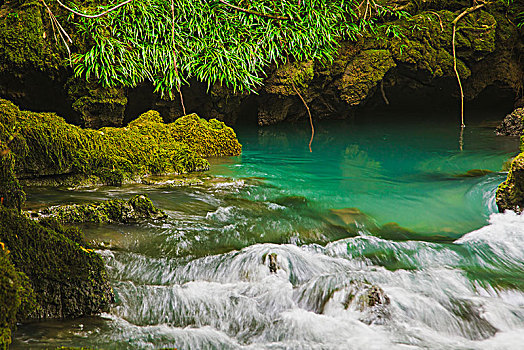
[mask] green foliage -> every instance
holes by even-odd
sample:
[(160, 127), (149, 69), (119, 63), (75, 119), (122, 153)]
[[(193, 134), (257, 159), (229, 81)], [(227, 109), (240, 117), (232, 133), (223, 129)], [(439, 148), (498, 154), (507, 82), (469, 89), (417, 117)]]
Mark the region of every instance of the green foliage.
[(15, 118), (15, 122), (0, 123), (4, 131), (4, 139), (9, 139), (12, 158), (2, 157), (1, 161), (15, 160), (9, 168), (2, 168), (0, 175), (11, 169), (6, 175), (12, 174), (13, 165), (15, 173), (23, 177), (34, 177), (46, 175), (80, 174), (98, 176), (104, 183), (116, 185), (137, 175), (176, 173), (195, 171), (207, 169), (209, 165), (203, 157), (241, 154), (241, 147), (233, 130), (217, 120), (206, 121), (193, 114), (181, 118), (170, 124), (164, 124), (157, 111), (148, 111), (124, 128), (82, 129), (76, 126), (68, 124), (61, 118), (52, 113), (37, 113), (21, 111), (10, 102), (0, 99), (0, 103), (5, 107), (0, 113), (0, 119), (3, 115), (10, 116), (3, 119)]
[[(302, 1), (290, 0), (279, 1), (257, 0), (248, 3), (231, 0), (230, 4), (261, 13), (286, 17), (290, 20), (277, 20), (238, 11), (215, 0), (174, 0), (174, 24), (169, 0), (136, 0), (105, 16), (93, 19), (81, 18), (78, 23), (80, 33), (92, 39), (93, 45), (86, 53), (74, 55), (72, 61), (76, 75), (94, 79), (108, 86), (134, 86), (148, 79), (162, 95), (173, 96), (173, 92), (193, 77), (209, 85), (219, 83), (239, 91), (251, 91), (262, 82), (265, 67), (272, 63), (277, 64), (290, 58), (301, 61), (307, 59), (331, 60), (336, 52), (337, 40), (341, 38), (355, 40), (365, 31), (376, 26), (381, 18), (387, 16), (406, 17), (404, 12), (396, 12), (378, 2), (371, 1), (368, 7), (355, 0), (306, 0)], [(174, 25), (174, 47), (172, 43), (172, 25)], [(108, 7), (100, 7), (97, 12)]]

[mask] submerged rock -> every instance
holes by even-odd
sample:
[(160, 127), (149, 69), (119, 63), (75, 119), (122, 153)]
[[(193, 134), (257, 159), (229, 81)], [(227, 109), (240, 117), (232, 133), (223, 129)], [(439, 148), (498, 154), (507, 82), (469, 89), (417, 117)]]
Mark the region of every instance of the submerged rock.
[(497, 190), (496, 201), (499, 211), (502, 212), (506, 210), (512, 210), (518, 213), (520, 213), (524, 207), (524, 151), (512, 160), (506, 181), (500, 184)]
[(381, 324), (389, 315), (389, 311), (386, 307), (390, 304), (390, 300), (381, 287), (369, 283), (352, 281), (348, 287), (348, 291), (344, 305), (344, 309), (352, 309), (364, 313), (360, 319), (363, 322), (369, 324)]
[(518, 136), (523, 135), (524, 131), (524, 108), (517, 108), (511, 113), (507, 115), (501, 123), (496, 129), (495, 132), (497, 135)]
[(473, 169), (463, 173), (455, 175), (453, 176), (457, 178), (477, 177), (481, 177), (488, 174), (493, 173), (493, 171), (485, 169)]
[(35, 307), (27, 314), (27, 318), (57, 318), (76, 317), (92, 315), (107, 310), (113, 299), (113, 293), (108, 281), (104, 264), (100, 256), (90, 249), (83, 246), (83, 234), (78, 228), (63, 228), (56, 220), (46, 219), (39, 223), (23, 216), (12, 210), (0, 206), (0, 240), (10, 252), (9, 259), (18, 271), (22, 272), (28, 277), (30, 286), (35, 292)]
[(278, 255), (275, 253), (267, 253), (269, 254), (264, 254), (262, 258), (262, 262), (265, 264), (267, 260), (267, 263), (270, 273), (277, 273), (277, 270), (281, 268), (279, 263), (278, 260)]
[(308, 199), (303, 196), (281, 196), (283, 197), (276, 198), (273, 202), (277, 204), (280, 205), (287, 207), (296, 208), (308, 207)]
[(166, 218), (168, 216), (161, 210), (157, 209), (146, 195), (137, 195), (127, 201), (118, 199), (95, 203), (66, 205), (55, 206), (45, 209), (40, 212), (42, 215), (51, 217), (56, 219), (62, 223), (133, 223), (146, 220), (157, 220)]

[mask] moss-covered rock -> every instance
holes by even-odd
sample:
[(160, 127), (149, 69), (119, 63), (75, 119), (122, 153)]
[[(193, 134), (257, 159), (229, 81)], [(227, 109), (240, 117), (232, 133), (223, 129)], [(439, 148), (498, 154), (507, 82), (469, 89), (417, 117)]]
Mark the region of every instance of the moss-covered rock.
[(124, 113), (128, 102), (127, 97), (123, 88), (108, 88), (94, 82), (86, 82), (85, 80), (77, 78), (71, 78), (67, 85), (68, 95), (72, 102), (72, 107), (80, 116), (83, 125), (88, 128), (97, 129), (104, 126), (121, 126), (124, 118)]
[(507, 115), (502, 122), (496, 129), (495, 131), (497, 135), (522, 136), (524, 132), (524, 108), (517, 108), (511, 113)]
[(506, 181), (499, 185), (496, 196), (496, 201), (499, 211), (502, 212), (506, 210), (512, 210), (516, 212), (521, 212), (524, 208), (524, 152), (518, 155), (511, 163), (510, 169)]
[(54, 218), (62, 223), (134, 223), (146, 220), (157, 220), (167, 218), (166, 214), (162, 211), (156, 208), (148, 197), (144, 195), (137, 195), (127, 201), (118, 199), (95, 203), (66, 205), (55, 206), (42, 210), (40, 214)]
[[(123, 128), (84, 129), (67, 123), (60, 117), (51, 113), (38, 113), (23, 111), (8, 101), (0, 100), (0, 121), (7, 120), (5, 126), (0, 129), (0, 139), (9, 140), (9, 146), (15, 158), (14, 171), (21, 178), (30, 178), (42, 176), (72, 175), (79, 174), (87, 176), (96, 175), (103, 183), (115, 185), (142, 175), (177, 173), (183, 173), (208, 169), (209, 164), (203, 157), (241, 154), (241, 146), (238, 142), (234, 131), (223, 123), (215, 120), (206, 121), (193, 114), (180, 118), (173, 123), (164, 124), (160, 115), (155, 111), (146, 112)], [(14, 118), (15, 122), (12, 127), (10, 121)]]
[(365, 50), (358, 55), (349, 63), (344, 72), (341, 79), (337, 83), (341, 98), (343, 100), (351, 106), (355, 106), (361, 104), (372, 92), (390, 69), (396, 66), (391, 53), (387, 50)]
[(36, 308), (28, 314), (31, 318), (70, 317), (86, 316), (98, 313), (108, 308), (113, 299), (112, 291), (107, 281), (107, 276), (102, 259), (94, 252), (81, 244), (82, 237), (77, 228), (64, 228), (49, 219), (43, 225), (25, 217), (12, 210), (0, 206), (0, 239), (10, 251), (10, 260), (18, 270), (26, 274), (35, 293), (36, 299)]
[(18, 1), (10, 1), (5, 4), (0, 12), (0, 63), (0, 73), (22, 73), (27, 70), (48, 71), (53, 69), (55, 70), (62, 60), (60, 57), (61, 50), (55, 46), (52, 33), (47, 33), (41, 13), (45, 10), (41, 2), (32, 0), (25, 1), (20, 0)]
[(6, 349), (11, 342), (11, 334), (17, 321), (26, 318), (35, 307), (35, 298), (34, 293), (30, 285), (27, 277), (24, 273), (17, 270), (9, 258), (9, 251), (3, 242), (0, 242), (0, 349)]

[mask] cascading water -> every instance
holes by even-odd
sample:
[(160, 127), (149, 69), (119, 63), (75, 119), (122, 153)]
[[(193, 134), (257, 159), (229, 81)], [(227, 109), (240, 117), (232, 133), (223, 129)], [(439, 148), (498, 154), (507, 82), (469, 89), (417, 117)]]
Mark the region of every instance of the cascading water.
[(40, 202), (55, 204), (65, 200), (84, 201), (147, 193), (159, 207), (168, 211), (168, 221), (131, 226), (115, 225), (85, 228), (87, 238), (110, 248), (98, 251), (104, 257), (117, 299), (111, 311), (98, 317), (69, 321), (51, 321), (20, 326), (13, 348), (71, 345), (112, 349), (175, 348), (184, 349), (517, 349), (524, 344), (524, 216), (511, 213), (497, 214), (493, 194), (505, 175), (497, 173), (519, 143), (517, 139), (493, 137), (490, 129), (469, 125), (464, 140), (464, 152), (459, 151), (453, 125), (408, 124), (346, 125), (339, 124), (319, 126), (312, 155), (301, 134), (283, 127), (264, 129), (258, 133), (238, 132), (245, 149), (242, 157), (214, 161), (211, 178), (204, 176), (201, 184), (176, 188), (168, 180), (156, 185), (131, 185), (120, 188), (105, 187), (75, 191), (34, 190), (28, 197), (28, 206)]

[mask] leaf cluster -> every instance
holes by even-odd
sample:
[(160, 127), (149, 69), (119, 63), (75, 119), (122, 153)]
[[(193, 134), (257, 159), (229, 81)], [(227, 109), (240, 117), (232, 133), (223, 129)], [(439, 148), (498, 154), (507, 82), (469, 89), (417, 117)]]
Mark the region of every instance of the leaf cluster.
[[(261, 84), (264, 77), (264, 68), (271, 64), (278, 64), (289, 59), (298, 60), (310, 59), (331, 60), (336, 52), (338, 39), (356, 40), (363, 32), (375, 27), (380, 18), (404, 15), (372, 1), (362, 2), (354, 0), (255, 0), (248, 2), (241, 0), (230, 0), (229, 4), (258, 13), (286, 17), (288, 20), (278, 20), (239, 11), (216, 0), (173, 0), (174, 15), (171, 8), (172, 0), (136, 0), (102, 17), (96, 18), (80, 18), (77, 23), (81, 35), (87, 36), (94, 44), (87, 52), (73, 55), (72, 62), (76, 75), (97, 80), (108, 87), (117, 85), (133, 87), (144, 81), (151, 81), (160, 95), (173, 97), (173, 93), (192, 78), (207, 83), (208, 87), (218, 83), (239, 92), (252, 91)], [(104, 7), (99, 7), (98, 11), (103, 11)]]

